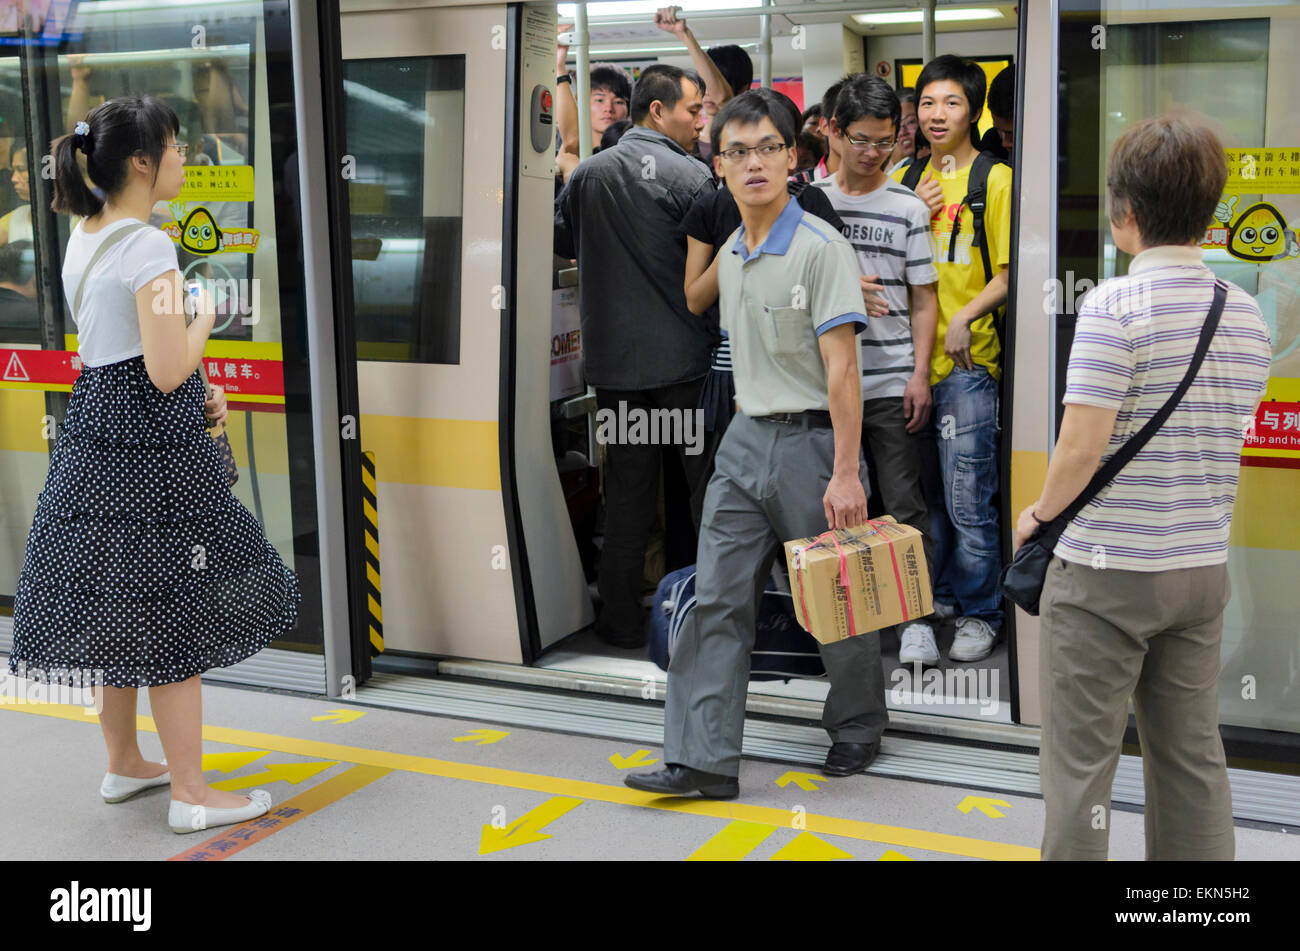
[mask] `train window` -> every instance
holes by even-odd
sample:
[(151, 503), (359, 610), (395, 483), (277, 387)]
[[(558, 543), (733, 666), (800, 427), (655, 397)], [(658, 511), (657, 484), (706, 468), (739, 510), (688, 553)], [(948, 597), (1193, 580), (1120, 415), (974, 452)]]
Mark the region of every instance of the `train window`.
[(460, 357), (462, 193), (465, 87), (464, 55), (345, 61), (346, 152), (354, 166), (344, 170), (348, 174), (357, 356), (362, 360), (459, 364)]

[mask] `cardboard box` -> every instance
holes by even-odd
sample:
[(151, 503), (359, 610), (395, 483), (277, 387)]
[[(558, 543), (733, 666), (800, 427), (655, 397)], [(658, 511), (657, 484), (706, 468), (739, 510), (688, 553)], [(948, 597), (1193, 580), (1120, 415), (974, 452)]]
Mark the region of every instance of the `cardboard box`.
[(830, 643), (930, 614), (933, 610), (931, 586), (920, 531), (886, 516), (859, 527), (784, 542), (795, 613), (802, 627), (822, 643)]

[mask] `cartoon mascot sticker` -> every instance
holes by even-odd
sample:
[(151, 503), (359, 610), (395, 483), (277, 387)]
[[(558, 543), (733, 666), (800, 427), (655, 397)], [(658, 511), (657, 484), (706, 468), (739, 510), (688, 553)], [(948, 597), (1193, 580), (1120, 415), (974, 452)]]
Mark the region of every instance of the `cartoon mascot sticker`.
[(1258, 202), (1250, 205), (1233, 218), (1238, 196), (1232, 196), (1216, 205), (1215, 224), (1211, 227), (1206, 246), (1224, 248), (1235, 258), (1254, 263), (1259, 263), (1300, 257), (1300, 246), (1294, 230), (1289, 229), (1280, 211), (1270, 202)]

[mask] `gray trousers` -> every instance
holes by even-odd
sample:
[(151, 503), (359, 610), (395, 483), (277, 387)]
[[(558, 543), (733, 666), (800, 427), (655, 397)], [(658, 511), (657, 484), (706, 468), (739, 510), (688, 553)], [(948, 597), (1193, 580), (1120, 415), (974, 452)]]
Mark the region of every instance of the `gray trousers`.
[(1223, 612), (1231, 593), (1225, 564), (1157, 572), (1143, 572), (1098, 568), (1053, 557), (1042, 592), (1039, 685), (1043, 715), (1040, 755), (1040, 783), (1046, 809), (1042, 859), (1107, 859), (1112, 784), (1127, 722), (1127, 702), (1132, 696), (1142, 753), (1145, 795), (1146, 856), (1150, 860), (1233, 860), (1235, 847), (1230, 788), (1218, 723), (1218, 685)]
[[(775, 558), (784, 556), (782, 542), (828, 530), (822, 498), (834, 468), (834, 430), (755, 420), (739, 413), (733, 420), (718, 451), (715, 471), (706, 493), (696, 575), (696, 603), (673, 650), (668, 675), (665, 721), (664, 761), (718, 774), (738, 776), (746, 699), (758, 603)], [(888, 725), (878, 631), (819, 646), (830, 684), (821, 722), (834, 742), (873, 743)], [(866, 484), (865, 461), (860, 459), (860, 476)]]

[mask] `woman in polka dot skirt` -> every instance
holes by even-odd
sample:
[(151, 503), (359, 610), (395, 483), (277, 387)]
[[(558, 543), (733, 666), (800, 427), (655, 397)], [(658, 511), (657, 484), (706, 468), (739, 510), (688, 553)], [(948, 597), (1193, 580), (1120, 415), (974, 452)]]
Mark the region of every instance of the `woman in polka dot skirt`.
[[(55, 144), (54, 210), (83, 217), (69, 238), (62, 274), (64, 292), (77, 327), (83, 370), (76, 380), (35, 513), (15, 597), (11, 673), (41, 682), (103, 683), (97, 688), (109, 764), (100, 795), (116, 803), (148, 788), (170, 784), (169, 826), (179, 833), (255, 818), (270, 809), (270, 796), (257, 789), (250, 798), (208, 787), (201, 770), (201, 672), (243, 661), (294, 626), (300, 596), (296, 580), (250, 514), (230, 491), (219, 452), (204, 422), (225, 420), (225, 399), (218, 389), (208, 399), (198, 365), (216, 317), (209, 298), (199, 298), (192, 324), (186, 325), (181, 276), (172, 239), (147, 223), (155, 204), (175, 199), (184, 182), (184, 146), (175, 143), (179, 125), (174, 111), (159, 99), (124, 97), (103, 102)], [(145, 761), (136, 740), (137, 687), (147, 687), (166, 762)], [(86, 186), (76, 155), (81, 152), (95, 191)]]

